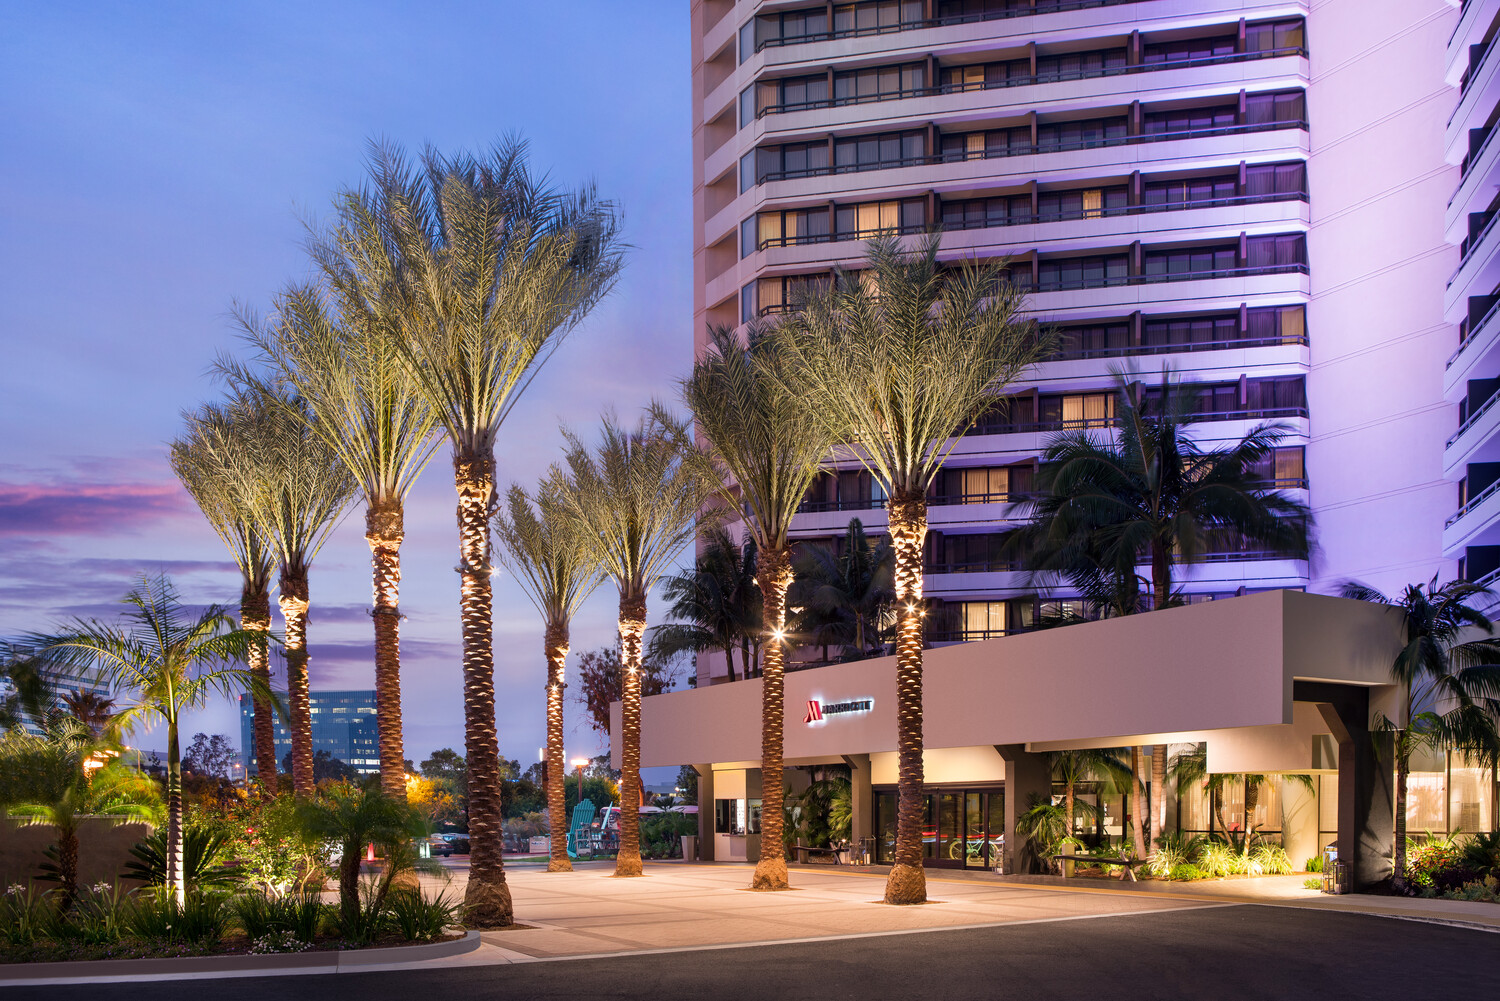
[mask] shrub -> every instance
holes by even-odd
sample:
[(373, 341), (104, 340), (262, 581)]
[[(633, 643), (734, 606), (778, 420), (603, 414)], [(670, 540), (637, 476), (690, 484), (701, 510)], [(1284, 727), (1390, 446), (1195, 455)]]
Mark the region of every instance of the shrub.
[(1492, 902), (1500, 902), (1500, 879), (1492, 875), (1480, 880), (1470, 881), (1458, 889), (1446, 891), (1441, 895), (1445, 899)]
[(1417, 892), (1437, 894), (1457, 889), (1482, 877), (1482, 872), (1468, 866), (1464, 851), (1453, 838), (1429, 835), (1425, 842), (1408, 841), (1407, 881)]
[(406, 941), (429, 941), (439, 938), (451, 924), (455, 924), (459, 906), (457, 902), (450, 900), (445, 891), (432, 899), (427, 899), (420, 891), (404, 890), (389, 894), (386, 907), (388, 926)]
[(290, 935), (303, 942), (311, 942), (317, 934), (327, 907), (321, 903), (316, 892), (302, 892), (275, 898), (255, 890), (238, 896), (232, 904), (235, 914), (248, 937), (257, 941), (268, 936), (280, 934)]
[(643, 858), (654, 859), (681, 858), (681, 836), (686, 835), (696, 835), (698, 828), (696, 816), (673, 812), (642, 815), (640, 822), (641, 850)]
[(1461, 858), (1464, 866), (1479, 873), (1492, 874), (1500, 869), (1500, 833), (1492, 832), (1480, 832), (1469, 838), (1463, 846)]
[(1155, 852), (1145, 868), (1152, 875), (1161, 878), (1175, 878), (1171, 874), (1178, 867), (1192, 862), (1203, 842), (1203, 838), (1196, 836), (1185, 836), (1178, 832), (1171, 832), (1155, 839), (1157, 847)]
[(1318, 877), (1311, 877), (1304, 880), (1303, 887), (1310, 890), (1322, 890), (1322, 879)]
[(1202, 879), (1206, 877), (1206, 873), (1195, 865), (1186, 862), (1175, 865), (1167, 874), (1166, 878), (1175, 881), (1189, 881)]
[(47, 894), (47, 903), (38, 912), (38, 927), (41, 937), (60, 942), (72, 942), (91, 945), (99, 945), (117, 942), (123, 935), (128, 896), (116, 885), (102, 882), (81, 889), (70, 910), (63, 911), (57, 906), (58, 898), (55, 894)]
[[(187, 888), (202, 887), (228, 888), (243, 881), (242, 867), (227, 860), (232, 838), (227, 831), (190, 827), (183, 833), (183, 873)], [(122, 877), (157, 886), (164, 885), (166, 880), (167, 829), (162, 825), (129, 850), (135, 859), (127, 863)]]
[(1304, 871), (1311, 873), (1323, 873), (1324, 862), (1322, 855), (1315, 855), (1307, 859), (1304, 866)]
[(31, 885), (11, 884), (0, 899), (0, 935), (6, 943), (15, 946), (31, 945), (36, 939), (50, 906), (44, 893), (40, 893)]
[(180, 907), (171, 894), (153, 890), (134, 893), (124, 913), (122, 925), (132, 936), (150, 941), (212, 944), (218, 942), (227, 929), (231, 915), (227, 895), (204, 891), (190, 892)]
[(1251, 850), (1250, 854), (1253, 861), (1259, 865), (1260, 871), (1264, 874), (1285, 875), (1293, 872), (1292, 864), (1283, 847), (1275, 844), (1262, 844)]

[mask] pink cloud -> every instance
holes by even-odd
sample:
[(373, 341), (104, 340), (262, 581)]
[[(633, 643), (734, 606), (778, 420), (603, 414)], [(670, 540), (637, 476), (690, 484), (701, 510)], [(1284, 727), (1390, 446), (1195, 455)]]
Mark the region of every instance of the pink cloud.
[(91, 535), (115, 533), (192, 511), (191, 501), (177, 483), (136, 483), (102, 484), (51, 482), (24, 484), (0, 484), (0, 535), (63, 534)]

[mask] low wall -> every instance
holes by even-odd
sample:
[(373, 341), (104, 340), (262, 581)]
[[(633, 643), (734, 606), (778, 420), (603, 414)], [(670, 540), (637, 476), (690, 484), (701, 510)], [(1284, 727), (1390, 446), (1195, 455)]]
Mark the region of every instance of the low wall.
[[(150, 832), (150, 826), (141, 822), (118, 823), (107, 817), (82, 817), (79, 833), (79, 885), (117, 881), (131, 857), (129, 850)], [(56, 842), (56, 830), (49, 825), (22, 825), (13, 819), (0, 818), (0, 887), (26, 883), (39, 877), (47, 848)]]

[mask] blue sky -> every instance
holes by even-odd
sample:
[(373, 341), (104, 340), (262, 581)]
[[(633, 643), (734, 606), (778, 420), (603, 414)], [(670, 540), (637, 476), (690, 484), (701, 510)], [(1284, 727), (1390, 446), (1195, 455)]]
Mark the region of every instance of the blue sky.
[[(669, 395), (691, 360), (691, 194), (688, 16), (680, 2), (460, 3), (74, 3), (51, 0), (0, 7), (0, 286), (0, 635), (47, 628), (68, 615), (109, 616), (136, 572), (167, 569), (190, 601), (236, 603), (239, 580), (217, 540), (173, 479), (164, 454), (183, 411), (219, 393), (207, 370), (217, 352), (238, 349), (228, 312), (235, 301), (263, 309), (277, 287), (308, 272), (299, 244), (303, 220), (322, 216), (339, 186), (360, 183), (366, 141), (375, 136), (446, 151), (483, 146), (512, 131), (530, 140), (533, 165), (567, 186), (591, 179), (621, 206), (632, 251), (619, 289), (556, 354), (501, 430), (498, 477), (529, 484), (560, 452), (559, 422), (589, 432), (606, 406), (630, 416), (653, 396)], [(408, 510), (403, 563), (403, 681), (407, 757), (462, 744), (454, 499), (446, 447), (435, 457)], [(368, 555), (357, 511), (339, 529), (312, 570), (312, 682), (323, 689), (372, 687)], [(542, 637), (530, 605), (508, 579), (499, 579), (494, 607), (501, 753), (529, 764), (544, 740)], [(612, 643), (614, 592), (605, 587), (574, 625), (574, 652)], [(205, 712), (192, 728), (239, 736), (228, 705)], [(568, 755), (595, 747), (570, 704)]]

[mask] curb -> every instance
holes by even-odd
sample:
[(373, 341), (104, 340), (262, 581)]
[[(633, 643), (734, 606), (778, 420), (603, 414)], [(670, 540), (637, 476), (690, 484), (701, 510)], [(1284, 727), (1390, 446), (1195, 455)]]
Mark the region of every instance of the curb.
[(221, 977), (356, 972), (371, 968), (449, 958), (478, 950), (482, 942), (478, 930), (468, 930), (462, 938), (436, 943), (358, 950), (342, 950), (308, 954), (208, 956), (173, 959), (140, 959), (34, 963), (0, 964), (0, 986), (13, 986), (123, 979), (168, 979), (186, 976)]

